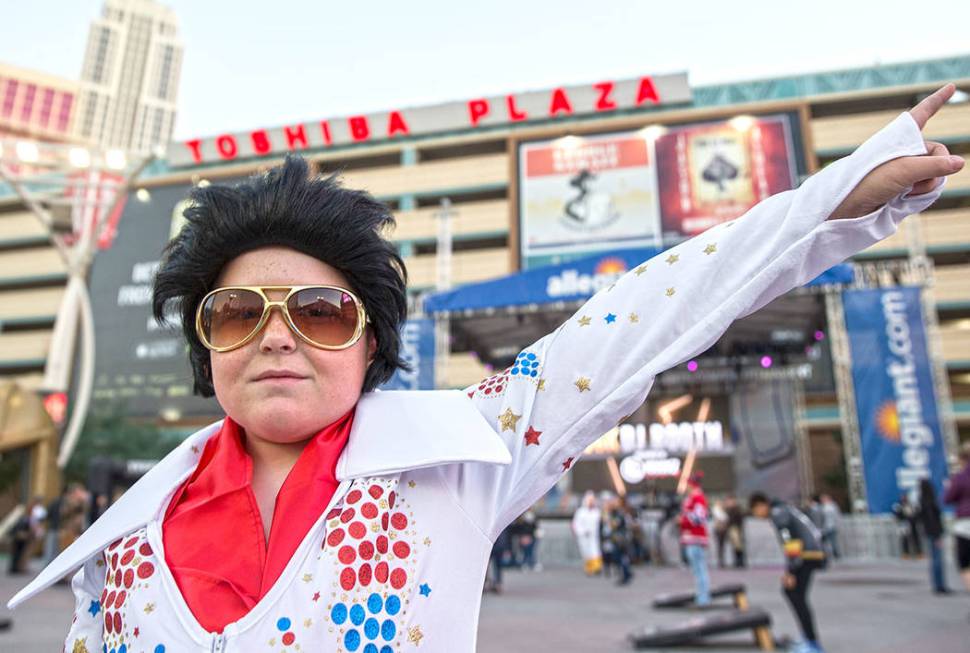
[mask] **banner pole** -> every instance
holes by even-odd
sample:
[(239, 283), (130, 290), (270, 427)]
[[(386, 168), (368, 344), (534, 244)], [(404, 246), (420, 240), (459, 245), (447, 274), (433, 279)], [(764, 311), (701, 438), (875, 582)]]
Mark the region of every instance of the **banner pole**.
[[(438, 227), (435, 258), (436, 264), (436, 291), (440, 292), (451, 288), (452, 282), (452, 265), (453, 243), (451, 221), (457, 212), (452, 207), (452, 202), (446, 197), (441, 200), (439, 210), (433, 214), (438, 221)], [(451, 380), (448, 376), (448, 371), (450, 352), (450, 318), (446, 315), (435, 315), (436, 366), (435, 383), (437, 388), (446, 388), (450, 387)]]
[(851, 370), (851, 357), (841, 294), (837, 289), (824, 293), (825, 304), (833, 369), (836, 387), (850, 507), (851, 511), (858, 514), (868, 512), (868, 501), (862, 465), (861, 442)]

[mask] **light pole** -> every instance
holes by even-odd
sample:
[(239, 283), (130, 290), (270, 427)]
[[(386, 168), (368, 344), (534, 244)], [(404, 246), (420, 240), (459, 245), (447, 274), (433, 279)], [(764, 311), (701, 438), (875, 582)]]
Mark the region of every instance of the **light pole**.
[[(438, 221), (438, 227), (436, 247), (436, 293), (449, 289), (452, 283), (452, 263), (453, 243), (451, 222), (458, 212), (452, 207), (450, 199), (446, 197), (441, 200), (439, 210), (433, 214)], [(435, 322), (436, 364), (436, 385), (443, 388), (450, 381), (447, 377), (448, 360), (450, 353), (450, 319), (445, 316), (437, 316)]]
[(0, 179), (6, 182), (48, 232), (52, 244), (62, 259), (68, 274), (68, 282), (56, 318), (41, 389), (44, 394), (65, 393), (69, 390), (79, 327), (81, 340), (80, 363), (75, 399), (70, 418), (62, 437), (57, 460), (58, 467), (63, 469), (71, 457), (87, 415), (93, 389), (94, 369), (94, 321), (87, 285), (87, 276), (110, 217), (127, 191), (129, 185), (154, 158), (154, 154), (139, 158), (131, 165), (125, 153), (119, 150), (102, 150), (62, 144), (11, 138), (0, 140)]

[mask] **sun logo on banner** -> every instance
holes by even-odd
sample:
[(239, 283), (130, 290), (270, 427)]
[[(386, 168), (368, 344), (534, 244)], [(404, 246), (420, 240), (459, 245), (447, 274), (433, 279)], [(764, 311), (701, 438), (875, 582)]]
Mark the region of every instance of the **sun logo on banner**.
[(624, 260), (616, 257), (608, 257), (597, 263), (594, 274), (597, 275), (618, 275), (626, 272), (628, 268)]
[(900, 431), (899, 416), (897, 410), (895, 401), (890, 400), (883, 403), (876, 412), (876, 426), (877, 430), (882, 437), (894, 443), (900, 442)]

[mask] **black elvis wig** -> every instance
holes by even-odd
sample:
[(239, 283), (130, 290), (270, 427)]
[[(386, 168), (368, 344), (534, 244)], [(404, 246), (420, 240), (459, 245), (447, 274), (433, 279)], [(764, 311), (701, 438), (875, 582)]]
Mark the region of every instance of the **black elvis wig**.
[(213, 287), (224, 266), (235, 257), (252, 250), (269, 246), (285, 246), (319, 259), (343, 273), (365, 306), (377, 343), (376, 354), (366, 373), (362, 390), (367, 393), (388, 380), (396, 369), (409, 369), (401, 354), (400, 328), (407, 316), (406, 287), (407, 275), (404, 263), (382, 232), (396, 223), (388, 208), (365, 192), (343, 188), (336, 177), (311, 177), (305, 159), (291, 155), (279, 166), (235, 186), (213, 184), (192, 189), (184, 214), (187, 223), (167, 246), (154, 281), (152, 306), (155, 319), (164, 323), (166, 315), (177, 309), (188, 346), (196, 394), (208, 397), (214, 396), (209, 353), (195, 333), (196, 306)]

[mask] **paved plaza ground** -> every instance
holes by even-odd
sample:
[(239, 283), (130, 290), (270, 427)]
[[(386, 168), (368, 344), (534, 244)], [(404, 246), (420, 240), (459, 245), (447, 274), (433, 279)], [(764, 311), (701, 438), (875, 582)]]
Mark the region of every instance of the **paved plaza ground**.
[[(621, 588), (602, 578), (587, 579), (574, 567), (560, 567), (537, 573), (507, 572), (505, 591), (501, 596), (487, 595), (484, 600), (479, 633), (479, 653), (608, 653), (632, 651), (625, 636), (637, 626), (670, 624), (699, 615), (689, 611), (655, 611), (650, 607), (653, 594), (679, 590), (690, 584), (687, 570), (639, 568), (633, 584)], [(877, 564), (844, 564), (818, 575), (813, 594), (821, 633), (830, 653), (964, 653), (970, 650), (970, 594), (963, 591), (949, 597), (935, 597), (930, 593), (926, 561), (897, 562)], [(60, 587), (48, 590), (14, 613), (14, 629), (0, 633), (0, 653), (58, 652), (71, 615), (72, 599), (68, 588)], [(776, 638), (796, 635), (795, 625), (778, 590), (779, 569), (765, 567), (742, 571), (714, 571), (714, 582), (744, 582), (748, 585), (751, 603), (772, 613)], [(740, 633), (700, 646), (663, 650), (696, 653), (755, 651), (750, 634)], [(24, 583), (24, 579), (0, 576), (0, 597), (4, 602)]]

